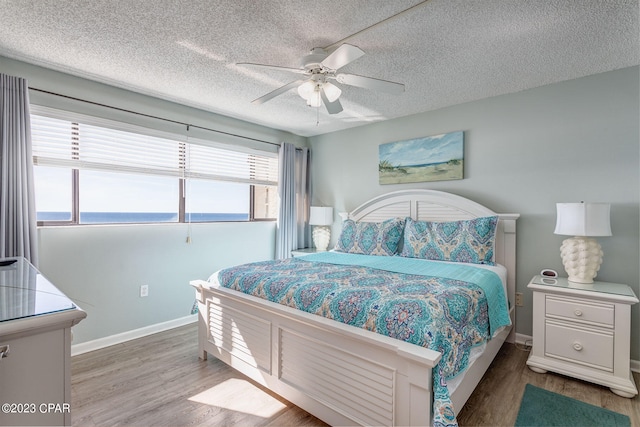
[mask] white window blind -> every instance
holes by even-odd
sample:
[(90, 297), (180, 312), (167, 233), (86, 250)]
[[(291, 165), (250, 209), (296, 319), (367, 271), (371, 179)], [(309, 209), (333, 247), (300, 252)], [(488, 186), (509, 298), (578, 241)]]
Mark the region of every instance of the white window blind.
[(276, 185), (278, 177), (278, 158), (274, 155), (258, 155), (248, 152), (231, 151), (221, 148), (192, 144), (187, 145), (185, 155), (185, 176), (191, 178), (250, 183), (264, 185)]
[[(100, 125), (86, 123), (67, 118), (58, 118), (45, 115), (32, 114), (31, 118), (33, 149), (33, 157), (35, 165), (169, 176), (204, 179), (262, 185), (277, 185), (278, 163), (276, 154), (232, 147), (200, 140), (189, 141), (183, 136), (165, 134), (118, 123), (109, 123), (113, 126), (103, 126), (107, 121), (99, 120)], [(127, 130), (117, 129), (124, 126)]]

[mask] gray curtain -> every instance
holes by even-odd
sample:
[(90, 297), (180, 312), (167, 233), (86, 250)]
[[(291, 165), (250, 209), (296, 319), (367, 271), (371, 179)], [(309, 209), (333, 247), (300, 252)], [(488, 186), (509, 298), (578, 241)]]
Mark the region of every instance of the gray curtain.
[(26, 79), (0, 74), (0, 258), (22, 256), (37, 266), (37, 238), (31, 136), (28, 87)]
[(292, 143), (282, 143), (279, 152), (279, 197), (280, 201), (276, 241), (276, 259), (290, 258), (292, 250), (309, 247), (311, 242), (311, 237), (308, 224), (308, 220), (310, 201), (310, 176), (309, 167), (310, 157), (308, 148), (297, 149)]

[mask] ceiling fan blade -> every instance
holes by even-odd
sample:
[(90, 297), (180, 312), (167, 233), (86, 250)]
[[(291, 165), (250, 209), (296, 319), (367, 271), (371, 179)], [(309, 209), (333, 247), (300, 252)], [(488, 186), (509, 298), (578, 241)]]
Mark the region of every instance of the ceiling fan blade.
[(273, 98), (282, 94), (289, 90), (298, 86), (306, 81), (305, 79), (301, 79), (289, 83), (270, 92), (263, 96), (252, 101), (252, 105), (253, 104), (259, 105), (272, 99)]
[(372, 90), (384, 92), (392, 94), (399, 94), (403, 92), (405, 88), (404, 84), (368, 77), (351, 74), (336, 74), (336, 80), (340, 83)]
[(323, 66), (332, 70), (336, 70), (359, 58), (365, 54), (361, 49), (355, 46), (348, 44), (343, 44), (325, 58), (321, 63)]
[(343, 111), (343, 108), (338, 98), (334, 102), (330, 102), (324, 90), (324, 88), (321, 88), (320, 92), (321, 96), (321, 98), (329, 114), (335, 114), (339, 113)]
[(252, 63), (236, 63), (236, 65), (241, 66), (247, 66), (261, 68), (271, 69), (281, 71), (293, 72), (295, 73), (302, 74), (306, 73), (304, 69), (278, 66), (262, 64)]

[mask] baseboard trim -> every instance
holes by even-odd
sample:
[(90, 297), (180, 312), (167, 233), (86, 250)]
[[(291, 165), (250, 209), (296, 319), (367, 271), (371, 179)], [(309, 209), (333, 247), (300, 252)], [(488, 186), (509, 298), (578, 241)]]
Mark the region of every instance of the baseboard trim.
[[(521, 334), (516, 333), (516, 335), (515, 339), (517, 344), (525, 345), (529, 345), (530, 346), (532, 342), (532, 337), (527, 335)], [(633, 360), (630, 360), (630, 367), (631, 371), (640, 373), (640, 361), (631, 359)]]
[(516, 343), (518, 344), (531, 346), (532, 342), (532, 336), (524, 335), (525, 334), (516, 333), (515, 338)]
[(71, 356), (75, 356), (81, 354), (93, 351), (135, 339), (140, 338), (157, 333), (196, 322), (199, 316), (195, 314), (172, 320), (147, 326), (137, 329), (109, 336), (102, 338), (77, 344), (71, 346)]

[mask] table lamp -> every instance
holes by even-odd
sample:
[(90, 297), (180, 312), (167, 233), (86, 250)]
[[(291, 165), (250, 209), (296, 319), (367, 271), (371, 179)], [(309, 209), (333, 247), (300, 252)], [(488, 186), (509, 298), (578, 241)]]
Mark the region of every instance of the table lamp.
[(329, 226), (333, 224), (333, 207), (324, 207), (310, 206), (310, 215), (309, 224), (314, 226), (312, 234), (314, 245), (318, 251), (326, 251), (329, 245), (331, 232)]
[(610, 215), (610, 204), (604, 203), (581, 203), (557, 203), (557, 221), (554, 234), (574, 236), (563, 241), (560, 249), (562, 260), (570, 282), (585, 283), (592, 283), (602, 263), (603, 252), (599, 243), (591, 237), (604, 236), (611, 236)]

